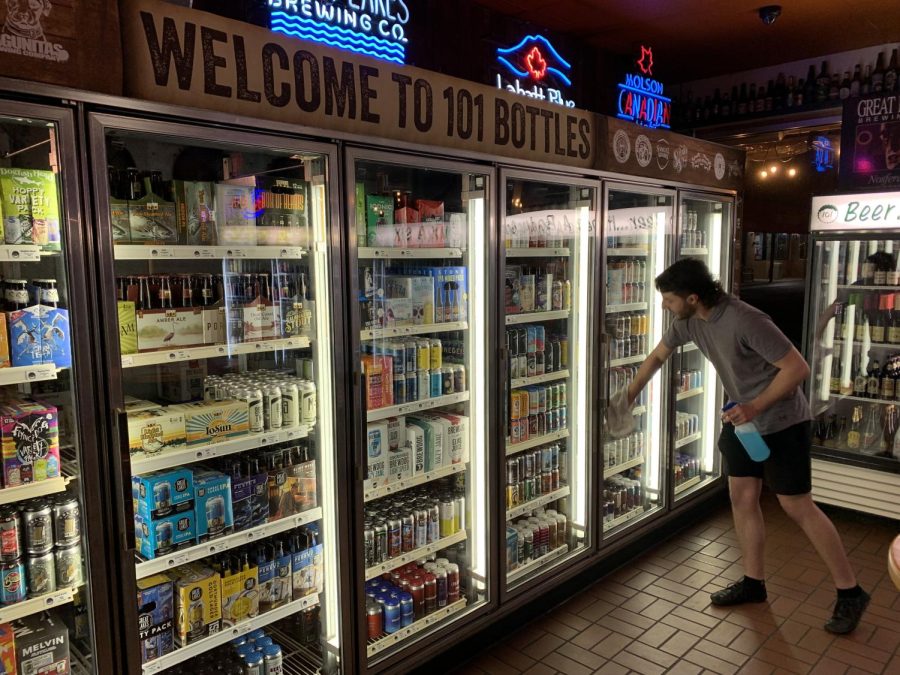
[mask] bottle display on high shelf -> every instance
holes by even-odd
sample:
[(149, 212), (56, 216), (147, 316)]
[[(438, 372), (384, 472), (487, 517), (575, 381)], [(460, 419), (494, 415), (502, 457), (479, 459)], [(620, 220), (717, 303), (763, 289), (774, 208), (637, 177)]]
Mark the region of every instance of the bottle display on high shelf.
[(60, 169), (70, 163), (59, 155), (57, 124), (0, 113), (0, 143), (9, 150), (0, 158), (0, 288), (3, 294), (0, 317), (0, 440), (3, 446), (0, 485), (0, 643), (8, 672), (34, 672), (47, 667), (61, 672), (87, 665), (75, 655), (91, 658), (93, 637), (86, 569), (87, 544), (82, 517), (83, 498), (79, 462), (79, 405), (73, 372), (80, 366), (73, 357), (69, 314), (75, 323), (83, 309), (70, 291), (67, 263), (68, 224), (79, 219), (67, 210), (65, 184), (71, 177)]
[(815, 415), (814, 442), (823, 447), (890, 460), (900, 460), (900, 446), (897, 435), (900, 381), (900, 240), (882, 240), (821, 241), (816, 244), (814, 264), (821, 275), (815, 298), (816, 333), (813, 337), (812, 380), (812, 399)]
[(361, 153), (354, 160), (360, 354), (365, 420), (364, 526), (358, 536), (363, 545), (366, 598), (355, 610), (367, 617), (366, 655), (370, 662), (407, 646), (405, 641), (482, 604), (485, 598), (486, 532), (484, 527), (486, 390), (485, 236), (487, 229), (487, 176), (463, 169), (415, 168)]
[(504, 508), (506, 512), (506, 587), (520, 586), (548, 569), (556, 560), (588, 546), (585, 485), (587, 420), (575, 420), (570, 413), (588, 397), (588, 383), (585, 348), (587, 322), (577, 311), (589, 297), (594, 191), (590, 188), (507, 177), (504, 234), (505, 261), (503, 298), (506, 328), (506, 388), (504, 423), (506, 435), (506, 464)]
[(295, 151), (247, 151), (218, 142), (181, 141), (174, 131), (163, 136), (126, 130), (107, 130), (108, 195), (114, 254), (123, 394), (130, 456), (139, 624), (135, 629), (145, 674), (167, 670), (214, 649), (249, 631), (279, 625), (327, 673), (337, 668), (336, 640), (338, 616), (334, 549), (336, 509), (332, 478), (335, 456), (331, 389), (329, 265), (325, 241), (325, 156)]

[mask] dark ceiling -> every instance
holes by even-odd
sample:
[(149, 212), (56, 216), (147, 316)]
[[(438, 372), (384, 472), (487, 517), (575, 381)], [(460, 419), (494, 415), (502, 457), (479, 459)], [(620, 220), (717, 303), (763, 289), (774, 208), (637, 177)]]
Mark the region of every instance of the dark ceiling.
[(562, 34), (579, 38), (601, 50), (626, 57), (638, 52), (642, 44), (652, 47), (657, 67), (653, 74), (672, 82), (681, 82), (882, 44), (900, 42), (900, 0), (782, 0), (782, 15), (771, 26), (763, 25), (757, 10), (766, 2), (754, 0), (475, 0), (478, 4)]

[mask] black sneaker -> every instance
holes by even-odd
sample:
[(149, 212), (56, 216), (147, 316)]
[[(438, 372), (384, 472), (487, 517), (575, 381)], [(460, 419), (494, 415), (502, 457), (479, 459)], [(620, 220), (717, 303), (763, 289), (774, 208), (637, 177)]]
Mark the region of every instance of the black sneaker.
[(712, 604), (718, 606), (729, 606), (747, 603), (759, 603), (766, 602), (767, 598), (767, 593), (764, 584), (748, 584), (743, 580), (732, 584), (724, 589), (711, 594), (710, 599)]
[(860, 596), (853, 598), (838, 598), (831, 618), (824, 626), (825, 630), (831, 633), (841, 635), (850, 633), (855, 630), (859, 623), (864, 612), (870, 601), (870, 596), (865, 591), (861, 591)]

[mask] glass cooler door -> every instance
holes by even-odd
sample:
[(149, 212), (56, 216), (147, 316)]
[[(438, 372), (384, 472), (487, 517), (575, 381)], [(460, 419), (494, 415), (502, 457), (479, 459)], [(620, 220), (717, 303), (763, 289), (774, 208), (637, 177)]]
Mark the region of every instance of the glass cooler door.
[(123, 480), (131, 487), (124, 508), (133, 521), (134, 586), (124, 590), (136, 603), (137, 625), (131, 626), (144, 672), (194, 673), (209, 661), (249, 670), (262, 659), (281, 662), (286, 672), (335, 672), (339, 655), (338, 508), (334, 475), (337, 461), (334, 346), (329, 219), (333, 150), (296, 141), (192, 126), (95, 115), (91, 119), (99, 238), (112, 267), (103, 271), (110, 330), (111, 407), (119, 410)]
[(597, 189), (586, 182), (511, 171), (503, 174), (503, 308), (505, 315), (505, 343), (504, 404), (505, 467), (500, 476), (505, 511), (506, 589), (528, 588), (529, 583), (591, 547), (590, 494), (591, 448), (594, 440), (595, 360), (591, 337), (596, 335), (595, 290)]
[[(653, 280), (665, 269), (667, 244), (672, 231), (674, 194), (632, 186), (608, 185), (606, 196), (605, 268), (606, 276), (604, 323), (608, 346), (607, 390), (609, 398), (630, 384), (643, 360), (661, 339), (665, 321)], [(633, 434), (623, 438), (615, 438), (605, 432), (603, 442), (603, 488), (600, 505), (604, 534), (610, 536), (634, 526), (639, 519), (666, 506), (666, 486), (663, 475), (665, 463), (663, 453), (667, 442), (662, 371), (657, 373), (641, 394), (635, 405), (636, 426)]]
[[(720, 454), (716, 446), (720, 425), (723, 389), (713, 367), (692, 342), (678, 349), (671, 359), (672, 392), (675, 410), (675, 443), (671, 477), (676, 503), (721, 476)], [(706, 263), (714, 277), (720, 280), (725, 289), (729, 289), (733, 201), (712, 196), (680, 193), (679, 222), (675, 259), (696, 258)], [(686, 423), (691, 426), (686, 430), (682, 428)]]
[(900, 298), (900, 232), (880, 232), (870, 238), (815, 239), (810, 280), (809, 310), (810, 400), (814, 416), (814, 444), (831, 454), (896, 472), (900, 456), (900, 437), (897, 433), (900, 409)]
[(468, 165), (361, 150), (349, 150), (347, 172), (355, 239), (356, 315), (351, 320), (358, 343), (360, 401), (357, 454), (357, 476), (362, 488), (357, 507), (362, 511), (354, 537), (364, 550), (357, 568), (360, 603), (354, 609), (357, 626), (366, 640), (359, 648), (369, 668), (399, 659), (420, 640), (434, 640), (455, 621), (486, 605), (488, 598), (487, 450), (489, 437), (488, 400), (492, 380), (488, 351), (488, 304), (491, 298), (487, 266), (490, 249), (490, 173)]
[[(0, 477), (0, 622), (3, 626), (3, 663), (7, 663), (8, 649), (18, 652), (19, 672), (92, 672), (105, 666), (95, 651), (95, 633), (109, 633), (102, 510), (96, 478), (99, 474), (89, 359), (91, 319), (85, 294), (82, 235), (73, 124), (69, 111), (3, 101), (0, 105), (0, 269), (3, 297), (0, 324), (0, 435), (4, 452)], [(35, 646), (48, 643), (56, 645), (51, 649)], [(15, 647), (11, 647), (13, 628), (16, 632)]]

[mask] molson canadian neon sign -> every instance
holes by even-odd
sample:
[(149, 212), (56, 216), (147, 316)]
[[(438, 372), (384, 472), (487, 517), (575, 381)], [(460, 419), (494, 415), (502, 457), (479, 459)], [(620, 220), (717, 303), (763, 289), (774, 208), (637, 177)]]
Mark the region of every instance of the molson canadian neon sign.
[(641, 59), (636, 61), (641, 73), (626, 74), (624, 83), (618, 84), (618, 117), (651, 128), (670, 128), (671, 110), (671, 99), (663, 95), (664, 89), (663, 84), (652, 78), (653, 57), (651, 48), (641, 46)]
[(528, 35), (513, 47), (497, 49), (497, 61), (501, 72), (496, 75), (496, 85), (498, 89), (503, 89), (526, 97), (574, 108), (575, 102), (566, 98), (563, 90), (573, 85), (569, 76), (572, 67), (557, 51), (545, 37), (538, 35)]
[(404, 0), (268, 0), (271, 30), (302, 39), (319, 42), (334, 47), (405, 65), (405, 47), (408, 42), (405, 30), (410, 18), (410, 11)]

